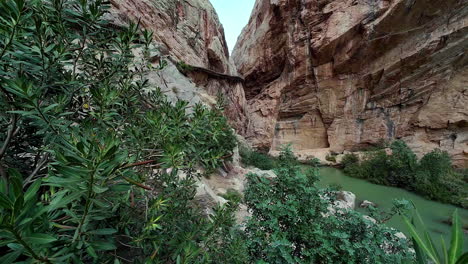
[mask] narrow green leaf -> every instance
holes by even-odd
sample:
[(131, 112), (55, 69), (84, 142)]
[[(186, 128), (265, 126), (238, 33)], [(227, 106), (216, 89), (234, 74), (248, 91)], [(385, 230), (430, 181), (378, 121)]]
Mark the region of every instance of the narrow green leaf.
[(117, 247), (113, 243), (106, 241), (95, 241), (91, 243), (94, 248), (100, 251), (115, 250), (116, 248)]
[(423, 251), (422, 251), (420, 246), (419, 245), (415, 240), (416, 239), (412, 238), (413, 244), (414, 249), (416, 254), (416, 258), (417, 264), (426, 264), (427, 262), (427, 258)]
[(5, 255), (0, 258), (0, 263), (5, 264), (9, 264), (14, 262), (23, 252), (23, 250), (16, 250), (14, 251), (9, 253)]
[(86, 251), (89, 255), (95, 259), (99, 258), (98, 257), (98, 256), (95, 250), (92, 246), (88, 246), (86, 249)]
[(34, 244), (46, 244), (51, 243), (57, 240), (56, 238), (50, 235), (41, 233), (34, 233), (36, 234), (32, 234), (24, 239)]
[(17, 240), (15, 239), (2, 239), (4, 240), (0, 240), (0, 247), (3, 247), (11, 243), (13, 243)]
[(30, 200), (34, 197), (36, 196), (37, 192), (38, 191), (40, 187), (42, 182), (41, 179), (38, 179), (29, 187), (24, 196), (25, 202), (29, 201)]
[(91, 231), (88, 232), (88, 233), (96, 235), (110, 235), (115, 233), (118, 231), (115, 229), (109, 228), (105, 228), (103, 229), (99, 229)]
[(11, 209), (9, 210), (13, 209), (13, 203), (11, 201), (5, 194), (1, 193), (0, 194), (0, 206), (6, 209)]
[(15, 169), (11, 169), (11, 167), (8, 171), (9, 179), (12, 186), (15, 197), (18, 197), (23, 194), (22, 187), (22, 177), (20, 173)]
[(65, 197), (66, 192), (59, 192), (54, 196), (52, 201), (51, 202), (48, 207), (48, 211), (51, 212), (49, 211), (55, 210), (59, 208), (65, 207), (72, 202), (79, 199), (81, 197), (82, 193), (78, 192), (70, 194), (66, 196)]
[(467, 264), (468, 262), (468, 252), (466, 252), (461, 256), (459, 257), (456, 263), (457, 264)]
[(441, 236), (442, 249), (444, 256), (444, 263), (448, 263), (448, 252), (446, 247), (445, 240), (444, 241), (442, 234)]
[(441, 258), (438, 251), (437, 250), (434, 245), (434, 243), (432, 239), (427, 230), (424, 230), (424, 235), (427, 243), (429, 247), (432, 252), (433, 255), (436, 256), (439, 261), (441, 261)]
[(22, 211), (24, 203), (24, 199), (22, 195), (15, 200), (15, 202), (13, 208), (13, 215), (18, 216)]
[(112, 155), (114, 155), (118, 148), (118, 146), (115, 146), (115, 145), (111, 147), (104, 155), (102, 159), (103, 160), (109, 159)]
[(428, 256), (429, 258), (437, 264), (440, 264), (440, 262), (436, 257), (436, 256), (432, 254), (432, 252), (429, 247), (423, 240), (419, 235), (414, 226), (408, 219), (407, 217), (403, 216), (403, 219), (409, 230), (413, 238)]
[(101, 187), (96, 185), (92, 185), (94, 186), (92, 187), (94, 192), (98, 194), (100, 194), (105, 192), (110, 188), (106, 187)]
[(448, 263), (451, 264), (455, 264), (458, 257), (461, 255), (462, 251), (463, 241), (463, 237), (461, 225), (457, 209), (455, 209), (455, 210), (452, 217), (452, 227), (451, 242), (449, 251), (448, 256), (449, 254), (449, 259)]

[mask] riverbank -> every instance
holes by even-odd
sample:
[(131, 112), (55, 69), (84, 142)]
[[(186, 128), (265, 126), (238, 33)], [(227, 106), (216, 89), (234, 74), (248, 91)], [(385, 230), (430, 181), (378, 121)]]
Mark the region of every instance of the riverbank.
[[(413, 202), (418, 210), (433, 238), (438, 239), (441, 235), (446, 241), (450, 241), (450, 226), (443, 222), (448, 220), (453, 212), (458, 207), (434, 201), (428, 200), (420, 196), (405, 190), (398, 188), (374, 184), (364, 180), (350, 177), (344, 174), (341, 170), (330, 167), (320, 167), (320, 178), (319, 185), (325, 187), (332, 184), (341, 186), (343, 190), (353, 192), (356, 196), (356, 210), (367, 214), (367, 210), (359, 207), (360, 201), (367, 200), (376, 203), (379, 209), (386, 210), (391, 208), (393, 199), (405, 199)], [(408, 231), (400, 216), (396, 216), (387, 222), (388, 225), (402, 231), (407, 235), (409, 235)], [(458, 208), (463, 224), (468, 224), (468, 210), (460, 208)], [(468, 234), (464, 233), (464, 247), (468, 249)]]

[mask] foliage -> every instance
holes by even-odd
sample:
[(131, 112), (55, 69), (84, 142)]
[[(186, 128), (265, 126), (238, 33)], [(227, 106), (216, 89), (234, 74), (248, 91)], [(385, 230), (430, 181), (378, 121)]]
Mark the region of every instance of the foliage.
[(103, 17), (110, 6), (102, 1), (73, 0), (28, 1), (18, 0), (8, 0), (0, 2), (0, 143), (0, 235), (1, 263), (8, 263), (20, 259), (27, 262), (58, 263), (119, 263), (131, 256), (132, 262), (173, 263), (206, 262), (232, 258), (232, 264), (243, 257), (235, 248), (243, 246), (234, 230), (233, 213), (237, 207), (234, 203), (215, 209), (211, 218), (206, 218), (193, 201), (197, 174), (195, 168), (202, 166), (209, 172), (230, 157), (236, 141), (219, 105), (212, 109), (179, 101), (171, 103), (159, 89), (149, 87), (145, 76), (147, 72), (160, 70), (165, 64), (149, 64), (149, 57), (155, 51), (151, 43), (152, 33), (133, 24), (119, 30), (113, 29)]
[(274, 158), (268, 155), (263, 153), (250, 150), (246, 148), (240, 148), (240, 154), (242, 163), (248, 166), (251, 166), (256, 167), (263, 170), (269, 170), (273, 169), (277, 166)]
[(334, 193), (326, 189), (320, 191), (315, 184), (318, 179), (316, 168), (304, 173), (290, 150), (284, 150), (278, 159), (279, 167), (275, 170), (278, 177), (271, 179), (252, 174), (247, 175), (248, 183), (245, 192), (245, 201), (252, 213), (252, 217), (246, 222), (246, 240), (250, 257), (250, 263), (402, 263), (411, 259), (406, 240), (395, 237), (396, 230), (392, 229), (380, 224), (375, 224), (354, 210), (340, 210), (330, 214), (329, 207), (334, 200)]
[(188, 72), (193, 71), (193, 67), (187, 64), (183, 61), (179, 61), (176, 66), (179, 71), (183, 73), (187, 73)]
[(326, 160), (334, 163), (336, 162), (336, 156), (327, 154), (327, 156), (325, 158)]
[(463, 180), (464, 176), (453, 169), (450, 158), (447, 153), (437, 149), (427, 154), (418, 162), (416, 156), (410, 148), (402, 141), (397, 140), (391, 143), (390, 148), (393, 154), (389, 155), (383, 150), (368, 153), (362, 161), (354, 154), (348, 154), (343, 157), (342, 163), (346, 174), (354, 177), (366, 179), (374, 183), (404, 188), (411, 191), (414, 191), (430, 199), (462, 206), (467, 208), (466, 199), (463, 198), (468, 196), (467, 182)]
[(350, 154), (345, 154), (342, 159), (341, 164), (346, 168), (344, 169), (348, 168), (353, 165), (357, 164), (359, 162), (359, 158), (356, 154), (352, 153), (348, 153)]
[(411, 233), (416, 253), (418, 264), (425, 264), (431, 262), (437, 264), (461, 264), (468, 263), (468, 252), (462, 252), (463, 248), (463, 232), (457, 210), (455, 210), (452, 217), (452, 231), (450, 244), (447, 250), (443, 237), (441, 240), (441, 247), (440, 252), (444, 253), (442, 258), (440, 255), (438, 250), (435, 246), (433, 240), (430, 236), (418, 212), (416, 212), (417, 219), (422, 226), (424, 236), (421, 236), (418, 232), (414, 223), (416, 221), (410, 221), (407, 217), (403, 216), (403, 218)]
[(319, 159), (314, 157), (315, 158), (311, 158), (311, 159), (306, 161), (305, 164), (313, 167), (317, 167), (320, 166), (321, 162)]
[(243, 197), (241, 193), (234, 189), (228, 189), (225, 194), (220, 195), (225, 199), (236, 204), (241, 203), (243, 199)]

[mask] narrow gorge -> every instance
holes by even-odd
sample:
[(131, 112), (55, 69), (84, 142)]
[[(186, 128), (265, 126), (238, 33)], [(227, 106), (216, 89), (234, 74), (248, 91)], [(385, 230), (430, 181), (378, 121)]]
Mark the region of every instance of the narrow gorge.
[[(169, 61), (170, 66), (161, 73), (162, 78), (150, 78), (158, 85), (178, 98), (195, 102), (202, 100), (209, 102), (221, 92), (229, 101), (227, 113), (233, 127), (257, 149), (268, 152), (277, 152), (282, 144), (292, 143), (295, 152), (304, 158), (348, 151), (355, 151), (390, 140), (403, 139), (420, 156), (436, 148), (448, 151), (457, 167), (468, 167), (468, 105), (467, 78), (468, 8), (463, 1), (412, 1), (400, 0), (358, 1), (354, 0), (328, 1), (256, 1), (250, 20), (238, 40), (231, 58), (228, 52), (223, 29), (213, 8), (207, 1), (123, 1), (113, 0), (115, 24), (139, 20), (141, 25), (155, 31), (155, 40), (159, 42), (160, 56)], [(179, 62), (231, 76), (238, 76), (244, 80), (235, 81), (194, 71), (183, 76), (176, 67)]]
[(0, 5), (0, 263), (108, 263), (265, 264), (272, 263), (375, 264), (468, 264), (468, 34), (468, 2), (464, 0), (25, 0), (1, 0)]

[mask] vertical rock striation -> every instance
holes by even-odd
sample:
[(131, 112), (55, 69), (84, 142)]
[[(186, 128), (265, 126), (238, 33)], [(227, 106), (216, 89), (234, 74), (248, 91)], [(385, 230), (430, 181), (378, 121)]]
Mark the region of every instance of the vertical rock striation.
[(117, 25), (124, 25), (131, 21), (135, 23), (139, 22), (142, 27), (152, 31), (160, 53), (161, 58), (168, 60), (168, 65), (163, 71), (150, 73), (148, 77), (152, 86), (159, 86), (170, 98), (186, 100), (193, 104), (198, 102), (213, 103), (218, 94), (222, 95), (227, 101), (227, 114), (232, 124), (238, 131), (242, 132), (246, 126), (246, 118), (244, 108), (246, 104), (242, 84), (221, 78), (214, 78), (202, 72), (198, 72), (183, 74), (177, 69), (177, 64), (180, 62), (228, 75), (236, 76), (237, 72), (234, 65), (230, 60), (223, 28), (214, 9), (208, 0), (111, 0), (111, 9), (110, 20)]
[(296, 152), (325, 148), (337, 152), (357, 149), (386, 140), (402, 138), (419, 154), (438, 148), (448, 151), (457, 166), (468, 167), (468, 3), (461, 0), (257, 0), (248, 25), (244, 29), (234, 50), (233, 58), (239, 72), (245, 79), (245, 95), (247, 100), (248, 124), (245, 135), (256, 147), (267, 150), (276, 150), (282, 143), (291, 142)]

